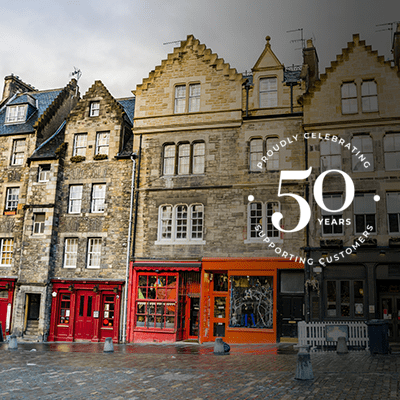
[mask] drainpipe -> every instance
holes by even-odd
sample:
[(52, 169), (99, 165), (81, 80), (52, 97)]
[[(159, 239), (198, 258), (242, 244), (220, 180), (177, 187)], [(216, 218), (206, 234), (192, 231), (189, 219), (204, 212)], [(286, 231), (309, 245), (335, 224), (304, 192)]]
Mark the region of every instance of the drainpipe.
[(122, 339), (122, 343), (126, 343), (126, 333), (127, 311), (127, 301), (129, 278), (130, 249), (132, 226), (133, 206), (134, 192), (135, 187), (134, 183), (135, 175), (135, 171), (137, 155), (136, 153), (131, 153), (132, 167), (131, 191), (130, 200), (130, 208), (129, 223), (127, 244), (126, 263), (125, 289), (124, 293), (123, 312), (123, 316)]
[(249, 90), (252, 85), (250, 83), (248, 79), (247, 79), (244, 85), (244, 87), (246, 91), (246, 117), (248, 117), (248, 106), (249, 94)]

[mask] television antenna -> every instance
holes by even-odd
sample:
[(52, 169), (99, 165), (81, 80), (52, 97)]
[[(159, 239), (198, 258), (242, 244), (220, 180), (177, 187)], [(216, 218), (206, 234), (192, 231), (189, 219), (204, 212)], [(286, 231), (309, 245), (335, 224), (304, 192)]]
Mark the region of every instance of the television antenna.
[(177, 43), (181, 43), (181, 41), (179, 40), (175, 41), (172, 41), (163, 43), (163, 45), (165, 45)]
[(76, 87), (76, 91), (75, 96), (77, 95), (78, 87), (78, 82), (82, 74), (81, 70), (77, 68), (74, 65), (74, 71), (69, 74), (70, 78), (76, 79), (77, 83)]
[(301, 50), (305, 48), (305, 40), (303, 36), (303, 28), (298, 28), (300, 29), (297, 29), (286, 31), (288, 33), (299, 32), (300, 30), (301, 34), (301, 38), (299, 39), (295, 39), (290, 41), (290, 43), (294, 43), (301, 42), (302, 47), (294, 50)]
[(386, 28), (382, 28), (375, 31), (376, 32), (390, 31), (390, 47), (392, 47), (394, 31), (395, 31), (395, 28), (400, 21), (396, 21), (392, 22), (379, 24), (376, 25), (376, 27), (384, 27)]

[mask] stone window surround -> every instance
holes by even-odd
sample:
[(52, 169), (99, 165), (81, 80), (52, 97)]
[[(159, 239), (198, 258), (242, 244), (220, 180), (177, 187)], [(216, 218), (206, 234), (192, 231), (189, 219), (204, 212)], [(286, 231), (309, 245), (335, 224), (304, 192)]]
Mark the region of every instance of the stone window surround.
[[(272, 158), (272, 162), (275, 162), (277, 159), (278, 168), (267, 168), (271, 161), (267, 161), (267, 163), (262, 162), (263, 168), (261, 169), (256, 166), (252, 168), (251, 161), (251, 154), (252, 156), (251, 147), (251, 141), (256, 140), (262, 140), (262, 151), (261, 156), (265, 156), (267, 151), (268, 151), (270, 146), (274, 146), (275, 144), (270, 145), (269, 141), (275, 140), (279, 143), (279, 138), (275, 133), (274, 135), (262, 136), (251, 136), (248, 140), (248, 147), (249, 151), (248, 162), (249, 173), (260, 172), (274, 172), (279, 171), (280, 157), (281, 148), (279, 152), (274, 152), (274, 157), (276, 154), (277, 158)], [(255, 162), (257, 163), (262, 160), (261, 159)]]
[[(256, 87), (258, 92), (257, 94), (258, 104), (259, 108), (267, 109), (274, 108), (279, 106), (279, 97), (278, 93), (279, 89), (279, 86), (278, 81), (279, 83), (278, 75), (274, 74), (272, 75), (260, 75), (257, 79), (257, 83)], [(273, 79), (275, 78), (276, 80), (276, 84), (277, 88), (275, 92), (276, 92), (276, 104), (275, 106), (265, 107), (261, 107), (261, 81), (264, 79), (268, 80), (269, 79)], [(271, 92), (273, 91), (269, 91), (267, 92)]]
[[(86, 153), (88, 144), (87, 145), (88, 139), (88, 134), (86, 133), (75, 133), (73, 139), (73, 150), (72, 155), (75, 156), (81, 156), (86, 157)], [(83, 147), (82, 143), (78, 146), (78, 137), (86, 139), (84, 141), (84, 145)], [(82, 152), (83, 152), (82, 148), (83, 150), (84, 148), (84, 154), (78, 154)]]
[[(373, 81), (376, 85), (377, 91), (376, 97), (378, 97), (378, 85), (374, 77), (365, 77), (361, 78), (356, 78), (352, 80), (343, 80), (340, 86), (341, 111), (342, 115), (353, 115), (361, 113), (373, 113), (379, 111), (379, 99), (377, 100), (378, 104), (377, 109), (369, 111), (368, 110), (364, 111), (362, 105), (362, 98), (366, 96), (362, 96), (362, 86), (364, 82), (369, 82)], [(346, 84), (354, 84), (355, 86), (356, 92), (355, 96), (350, 97), (356, 100), (357, 110), (350, 112), (343, 112), (343, 106), (342, 102), (343, 98), (342, 87)]]
[[(180, 115), (184, 114), (200, 112), (201, 106), (201, 82), (198, 80), (187, 82), (181, 82), (173, 84), (173, 115)], [(177, 112), (177, 87), (185, 87), (184, 110), (180, 112)], [(199, 97), (199, 104), (198, 108), (194, 111), (190, 110), (191, 99)], [(196, 96), (190, 96), (191, 88), (196, 85), (200, 85), (200, 95)]]
[[(0, 234), (0, 267), (3, 268), (9, 268), (13, 266), (14, 257), (13, 257), (15, 249), (15, 240), (13, 234), (12, 236), (8, 235)], [(11, 263), (9, 264), (2, 264), (3, 253), (4, 251), (3, 247), (4, 243), (4, 240), (12, 240), (12, 248), (13, 248), (11, 252), (7, 252), (7, 253), (11, 253)]]
[[(25, 159), (25, 154), (27, 150), (27, 140), (24, 136), (23, 138), (17, 138), (12, 140), (11, 149), (10, 166), (23, 166)], [(17, 151), (17, 143), (19, 142), (24, 142), (24, 147), (23, 151)], [(17, 155), (18, 155), (22, 154), (22, 161), (17, 163)]]
[(100, 112), (100, 101), (98, 100), (93, 100), (90, 102), (89, 111), (89, 117), (95, 117), (99, 116)]
[(8, 196), (9, 189), (19, 188), (18, 201), (17, 208), (13, 209), (17, 212), (18, 206), (21, 202), (21, 189), (22, 183), (17, 184), (11, 183), (8, 184), (5, 184), (3, 188), (4, 192), (4, 198), (2, 203), (4, 207), (3, 211), (12, 211), (7, 208)]

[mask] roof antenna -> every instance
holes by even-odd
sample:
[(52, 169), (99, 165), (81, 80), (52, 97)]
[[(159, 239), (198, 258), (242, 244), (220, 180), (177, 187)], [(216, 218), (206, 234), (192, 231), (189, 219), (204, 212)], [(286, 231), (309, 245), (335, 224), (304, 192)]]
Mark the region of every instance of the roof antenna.
[(296, 32), (300, 31), (301, 33), (301, 38), (299, 39), (291, 40), (290, 43), (302, 42), (301, 43), (302, 47), (294, 50), (301, 50), (305, 48), (305, 39), (303, 37), (303, 28), (298, 28), (300, 29), (297, 29), (286, 31), (288, 33)]
[(166, 42), (162, 44), (165, 45), (176, 43), (182, 43), (180, 42), (182, 41), (178, 40), (176, 41)]
[(81, 70), (77, 68), (74, 65), (74, 71), (68, 75), (72, 78), (76, 79), (77, 83), (76, 87), (76, 91), (75, 96), (77, 96), (78, 86), (78, 82), (82, 74)]
[(395, 27), (400, 21), (393, 21), (395, 22), (384, 23), (376, 25), (376, 27), (380, 27), (387, 26), (386, 28), (379, 29), (374, 32), (390, 31), (390, 48), (392, 47), (393, 39), (393, 32), (395, 29)]

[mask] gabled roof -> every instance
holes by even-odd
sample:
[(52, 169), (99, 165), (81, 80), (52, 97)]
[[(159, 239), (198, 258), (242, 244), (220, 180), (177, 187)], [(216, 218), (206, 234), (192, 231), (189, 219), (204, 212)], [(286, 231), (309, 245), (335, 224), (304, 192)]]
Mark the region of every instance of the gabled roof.
[(196, 54), (204, 62), (209, 62), (209, 67), (215, 67), (216, 70), (222, 70), (224, 75), (230, 80), (243, 80), (242, 74), (237, 72), (236, 68), (231, 68), (229, 63), (225, 63), (225, 61), (209, 49), (192, 35), (188, 35), (186, 40), (182, 41), (179, 47), (174, 48), (173, 53), (168, 54), (167, 59), (161, 61), (161, 65), (156, 66), (154, 70), (150, 72), (148, 78), (143, 79), (142, 84), (138, 84), (135, 90), (131, 92), (136, 95), (136, 91), (146, 90), (150, 84), (152, 84), (156, 78), (160, 76), (165, 70), (167, 66), (172, 64), (176, 61), (181, 61), (183, 54), (190, 51)]
[(252, 69), (253, 73), (255, 71), (260, 71), (270, 69), (283, 69), (283, 66), (278, 59), (273, 51), (272, 51), (270, 43), (270, 36), (267, 36), (266, 39), (267, 42), (263, 51), (256, 63)]

